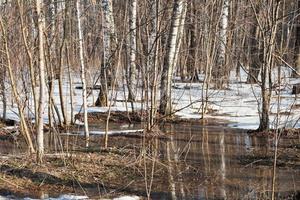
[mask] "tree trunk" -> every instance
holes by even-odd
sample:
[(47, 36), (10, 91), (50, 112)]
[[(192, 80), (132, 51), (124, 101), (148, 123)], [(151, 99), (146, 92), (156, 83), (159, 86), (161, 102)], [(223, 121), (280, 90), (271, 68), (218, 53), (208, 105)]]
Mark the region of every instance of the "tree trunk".
[(25, 27), (23, 15), (24, 13), (23, 6), (23, 2), (22, 2), (19, 0), (17, 2), (17, 4), (20, 16), (20, 23), (22, 31), (22, 38), (26, 52), (28, 59), (29, 73), (30, 71), (31, 86), (32, 94), (34, 102), (34, 112), (36, 123), (38, 120), (38, 115), (37, 117), (38, 111), (38, 96), (36, 93), (36, 84), (35, 71), (33, 62), (32, 49), (30, 49), (26, 35), (27, 35)]
[(55, 30), (55, 21), (54, 17), (56, 14), (56, 8), (54, 4), (53, 0), (47, 0), (43, 3), (45, 3), (45, 7), (47, 8), (47, 19), (45, 16), (46, 23), (49, 31), (47, 31), (45, 41), (46, 45), (44, 45), (48, 48), (45, 48), (45, 67), (47, 71), (48, 101), (48, 123), (50, 131), (53, 129), (54, 125), (54, 106), (51, 100), (52, 98), (53, 100), (54, 87), (54, 83), (53, 85), (55, 78), (53, 69), (55, 65), (54, 55), (54, 46), (52, 42), (53, 40), (54, 42)]
[(171, 96), (171, 88), (172, 80), (173, 76), (174, 66), (177, 62), (176, 58), (177, 58), (176, 52), (178, 53), (177, 49), (181, 46), (176, 44), (181, 40), (179, 32), (180, 32), (180, 26), (184, 26), (184, 24), (179, 24), (182, 22), (181, 20), (186, 2), (185, 0), (174, 0), (173, 7), (171, 22), (171, 25), (168, 38), (166, 49), (166, 56), (165, 54), (161, 80), (160, 103), (159, 112), (164, 115), (169, 115), (172, 113)]
[(218, 88), (223, 88), (225, 83), (227, 83), (228, 75), (228, 70), (226, 69), (227, 61), (226, 57), (227, 37), (228, 20), (229, 10), (229, 4), (228, 0), (223, 0), (223, 1), (220, 24), (219, 39), (219, 43), (218, 47), (217, 58), (216, 68), (213, 69), (213, 76), (215, 83), (215, 87)]
[(257, 4), (254, 10), (255, 12), (254, 14), (253, 12), (253, 17), (252, 21), (253, 21), (250, 29), (249, 48), (250, 48), (249, 57), (250, 62), (249, 63), (249, 73), (247, 79), (247, 83), (251, 84), (259, 82), (258, 81), (258, 79), (262, 63), (261, 62), (262, 55), (262, 50), (263, 49), (259, 48), (259, 34), (257, 28), (258, 30), (258, 23), (256, 17), (256, 15), (259, 15), (259, 7)]
[(83, 104), (84, 118), (84, 131), (86, 139), (86, 147), (90, 146), (89, 145), (89, 131), (88, 126), (87, 107), (87, 95), (86, 88), (85, 69), (84, 57), (83, 48), (84, 48), (83, 44), (83, 40), (81, 22), (81, 17), (80, 0), (76, 0), (77, 19), (79, 43), (79, 55), (81, 70), (82, 91)]
[(268, 9), (268, 18), (269, 22), (271, 22), (268, 32), (264, 35), (263, 41), (264, 45), (263, 46), (264, 52), (262, 69), (261, 74), (261, 83), (262, 107), (260, 115), (260, 122), (258, 130), (261, 131), (265, 131), (269, 130), (269, 121), (270, 103), (272, 92), (272, 70), (274, 66), (275, 61), (274, 60), (275, 49), (276, 35), (278, 24), (278, 18), (277, 20), (280, 2), (278, 2), (270, 1)]
[(71, 124), (75, 123), (74, 122), (74, 109), (73, 90), (73, 85), (72, 80), (73, 82), (72, 75), (70, 55), (70, 49), (72, 33), (71, 22), (70, 24), (71, 15), (70, 17), (71, 3), (73, 2), (67, 1), (65, 5), (65, 9), (64, 13), (65, 17), (64, 22), (65, 42), (65, 47), (66, 63), (68, 74), (69, 85), (70, 103), (70, 114)]
[[(64, 85), (64, 77), (65, 73), (64, 66), (64, 58), (63, 51), (65, 46), (66, 36), (66, 30), (64, 29), (60, 29), (60, 26), (56, 26), (56, 32), (58, 32), (55, 44), (57, 46), (55, 47), (56, 51), (58, 60), (57, 66), (58, 64), (58, 78), (59, 92), (60, 106), (63, 119), (63, 124), (60, 125), (63, 126), (67, 126), (69, 125), (68, 114), (66, 107), (65, 100)], [(59, 3), (55, 4), (57, 11), (55, 12), (59, 13), (61, 11), (60, 10), (64, 9), (65, 6), (62, 1), (61, 3)], [(56, 20), (56, 23), (60, 22), (58, 21), (60, 20)], [(61, 42), (60, 40), (61, 37)]]
[(128, 80), (128, 100), (131, 101), (135, 101), (136, 97), (136, 61), (137, 47), (136, 38), (137, 30), (136, 32), (137, 26), (136, 27), (137, 19), (137, 4), (136, 0), (130, 0), (130, 15), (129, 19), (130, 33), (130, 59), (128, 71), (129, 75)]
[[(1, 68), (0, 75), (1, 84), (0, 82), (1, 91), (2, 101), (3, 106), (2, 109), (3, 109), (2, 116), (2, 120), (4, 121), (6, 120), (7, 108), (6, 91), (5, 80), (6, 82), (6, 70), (3, 66), (3, 68)], [(2, 62), (2, 57), (1, 59), (1, 64)]]
[(0, 23), (2, 32), (2, 36), (4, 45), (5, 53), (7, 61), (7, 66), (8, 74), (10, 79), (13, 96), (16, 101), (19, 113), (21, 124), (21, 133), (23, 134), (26, 141), (28, 145), (29, 149), (31, 153), (34, 153), (35, 151), (32, 141), (25, 118), (23, 110), (21, 103), (20, 96), (17, 90), (17, 88), (15, 78), (13, 74), (13, 70), (12, 68), (10, 54), (8, 44), (8, 40), (7, 38), (8, 36), (5, 29), (3, 21), (2, 16), (0, 16)]
[[(103, 52), (103, 62), (101, 66), (100, 74), (100, 83), (101, 85), (99, 94), (95, 104), (97, 106), (103, 107), (108, 105), (108, 88), (109, 82), (113, 80), (114, 79), (110, 76), (114, 76), (111, 74), (117, 75), (113, 73), (115, 68), (114, 63), (113, 54), (115, 53), (116, 47), (116, 38), (114, 21), (113, 14), (112, 0), (102, 0), (103, 18), (103, 47), (104, 45)], [(112, 71), (111, 72), (109, 77), (108, 71)]]
[(269, 117), (270, 99), (270, 94), (265, 87), (262, 87), (262, 108), (261, 112), (259, 128), (257, 129), (260, 131), (264, 131), (269, 129)]
[(38, 18), (38, 36), (39, 40), (38, 42), (39, 64), (39, 81), (40, 79), (39, 90), (40, 95), (39, 98), (38, 116), (37, 135), (37, 160), (38, 164), (43, 162), (44, 150), (44, 132), (43, 128), (44, 122), (43, 116), (44, 112), (45, 96), (45, 68), (44, 47), (44, 38), (45, 22), (45, 18), (41, 9), (43, 8), (43, 0), (36, 0), (36, 7)]
[(150, 73), (150, 80), (151, 100), (150, 111), (148, 118), (147, 128), (149, 131), (154, 124), (154, 120), (157, 110), (156, 99), (157, 99), (156, 95), (157, 89), (157, 63), (156, 65), (157, 60), (158, 44), (157, 40), (158, 38), (158, 15), (159, 1), (155, 0), (154, 1), (150, 1), (149, 9), (149, 13), (151, 20), (149, 24), (149, 30), (148, 47), (147, 54), (148, 52), (147, 69), (148, 73)]
[(193, 0), (190, 5), (190, 10), (188, 13), (190, 22), (188, 23), (189, 43), (189, 50), (188, 54), (187, 67), (190, 81), (194, 82), (198, 82), (199, 81), (198, 70), (196, 65), (196, 61), (197, 57), (196, 58), (197, 51), (197, 47), (196, 30), (197, 24), (195, 19), (197, 12), (196, 14), (195, 4), (195, 0)]
[[(173, 59), (173, 64), (171, 65), (175, 67), (173, 68), (175, 68), (178, 60), (179, 55), (179, 51), (181, 46), (183, 32), (185, 25), (186, 14), (187, 8), (187, 3), (185, 0), (183, 3), (183, 7), (181, 12), (178, 33), (177, 38), (175, 51), (175, 55)], [(176, 71), (176, 69), (172, 69), (174, 70), (172, 71)]]
[[(295, 40), (295, 57), (294, 55), (295, 63), (295, 72), (293, 73), (293, 77), (300, 77), (300, 16), (298, 15), (296, 19), (296, 26), (295, 35), (296, 33)], [(298, 0), (298, 11), (300, 8), (300, 0)]]

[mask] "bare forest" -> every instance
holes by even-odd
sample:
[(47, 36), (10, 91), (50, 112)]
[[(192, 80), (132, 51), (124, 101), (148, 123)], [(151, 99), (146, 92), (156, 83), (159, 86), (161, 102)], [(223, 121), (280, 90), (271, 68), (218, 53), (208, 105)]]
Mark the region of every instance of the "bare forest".
[(0, 199), (177, 199), (300, 199), (300, 0), (68, 0), (0, 0)]

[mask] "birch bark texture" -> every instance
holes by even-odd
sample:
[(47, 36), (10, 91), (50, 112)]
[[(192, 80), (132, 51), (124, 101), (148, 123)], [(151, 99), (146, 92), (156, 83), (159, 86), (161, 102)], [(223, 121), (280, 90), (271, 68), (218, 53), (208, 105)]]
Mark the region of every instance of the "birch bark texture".
[(38, 115), (37, 136), (37, 160), (38, 164), (43, 162), (44, 150), (44, 132), (43, 128), (44, 122), (43, 117), (44, 113), (45, 95), (45, 68), (44, 47), (44, 37), (45, 23), (45, 19), (44, 14), (42, 10), (43, 6), (43, 0), (36, 0), (36, 9), (38, 17), (38, 46), (39, 68), (39, 82), (40, 80), (39, 89), (39, 94), (40, 92), (39, 98)]
[(181, 26), (184, 26), (184, 20), (181, 19), (185, 17), (184, 11), (187, 3), (186, 0), (174, 0), (173, 4), (173, 8), (171, 20), (171, 25), (167, 42), (166, 50), (166, 54), (164, 58), (164, 62), (162, 71), (161, 84), (160, 99), (160, 103), (159, 112), (164, 115), (170, 115), (172, 112), (171, 91), (171, 87), (172, 83), (173, 73), (177, 60), (178, 56), (175, 54), (178, 54), (180, 46), (181, 34), (180, 35), (181, 30)]
[(129, 18), (130, 44), (130, 57), (128, 73), (129, 73), (128, 82), (128, 100), (131, 101), (135, 101), (136, 99), (136, 93), (135, 95), (136, 87), (136, 62), (137, 44), (136, 40), (137, 30), (137, 24), (136, 26), (137, 20), (137, 1), (135, 0), (130, 0)]
[(77, 21), (78, 30), (79, 46), (79, 54), (81, 73), (82, 91), (83, 104), (84, 120), (84, 131), (86, 139), (86, 147), (90, 146), (89, 145), (89, 130), (88, 126), (87, 107), (87, 97), (86, 84), (85, 71), (84, 53), (83, 51), (84, 47), (82, 30), (81, 21), (81, 13), (80, 0), (76, 0)]
[(113, 14), (113, 7), (112, 0), (102, 0), (103, 20), (102, 24), (103, 28), (103, 62), (101, 66), (100, 72), (100, 86), (101, 84), (99, 95), (95, 104), (97, 106), (107, 106), (108, 104), (108, 96), (107, 98), (108, 92), (108, 69), (110, 69), (110, 71), (114, 71), (113, 55), (113, 48), (115, 51), (116, 47), (116, 37), (114, 21)]
[(149, 30), (148, 47), (147, 51), (148, 55), (147, 60), (147, 70), (150, 75), (151, 98), (151, 104), (149, 118), (147, 127), (149, 131), (154, 124), (154, 119), (156, 115), (157, 109), (156, 101), (157, 97), (156, 98), (157, 86), (157, 79), (158, 81), (157, 74), (158, 76), (157, 63), (156, 65), (157, 60), (156, 56), (158, 51), (158, 28), (159, 30), (158, 24), (159, 24), (158, 20), (159, 0), (155, 0), (153, 1), (149, 1), (149, 16), (150, 14)]
[(213, 70), (213, 74), (215, 81), (216, 85), (216, 88), (223, 88), (226, 81), (228, 75), (227, 74), (229, 70), (225, 69), (227, 68), (226, 63), (226, 57), (227, 37), (228, 22), (229, 10), (229, 4), (228, 0), (223, 0), (222, 6), (220, 23), (219, 28), (220, 26), (219, 35), (219, 41), (217, 58), (217, 62), (216, 69)]
[[(295, 40), (295, 69), (296, 73), (294, 73), (294, 77), (300, 77), (300, 16), (298, 15), (296, 19), (296, 23), (295, 24), (296, 28), (295, 33), (296, 33)], [(300, 8), (300, 0), (298, 0), (298, 11)]]
[(225, 61), (226, 52), (227, 36), (228, 18), (229, 12), (229, 4), (228, 0), (224, 0), (223, 4), (221, 20), (220, 29), (220, 41), (219, 58), (222, 63), (226, 62)]

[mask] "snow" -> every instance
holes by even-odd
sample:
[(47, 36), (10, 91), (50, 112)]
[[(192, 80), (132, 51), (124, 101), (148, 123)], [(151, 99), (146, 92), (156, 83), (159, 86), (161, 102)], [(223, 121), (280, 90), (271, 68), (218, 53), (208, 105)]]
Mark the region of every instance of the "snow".
[[(246, 84), (247, 73), (241, 69), (240, 77), (236, 77), (234, 72), (231, 73), (231, 80), (227, 89), (221, 90), (216, 90), (210, 87), (207, 92), (208, 98), (208, 108), (214, 112), (209, 112), (205, 114), (204, 118), (214, 118), (231, 121), (230, 126), (239, 128), (252, 129), (258, 128), (259, 122), (259, 109), (261, 104), (260, 87), (256, 84)], [(272, 94), (270, 116), (270, 128), (287, 126), (292, 127), (300, 127), (298, 120), (300, 117), (300, 99), (296, 96), (291, 94), (292, 84), (296, 83), (300, 83), (300, 79), (291, 78), (289, 68), (282, 67), (281, 76), (281, 86), (276, 86)], [(200, 75), (200, 83), (180, 83), (178, 77), (174, 77), (176, 81), (173, 84), (172, 94), (173, 110), (180, 110), (174, 114), (179, 117), (198, 119), (202, 118), (201, 113), (202, 99), (203, 75)], [(106, 112), (110, 109), (112, 111), (131, 111), (131, 103), (123, 101), (127, 95), (126, 87), (121, 84), (114, 92), (110, 91), (109, 98), (111, 103), (110, 107), (96, 107), (92, 104), (96, 101), (98, 94), (98, 90), (92, 90), (87, 100), (88, 106), (88, 112)], [(71, 107), (70, 102), (69, 80), (66, 76), (64, 80), (63, 90), (66, 110), (68, 119), (70, 119), (70, 111)], [(78, 89), (73, 89), (74, 115), (82, 111), (82, 100), (81, 96), (82, 90)], [(9, 103), (8, 108), (7, 118), (19, 121), (18, 110), (15, 103)], [(54, 100), (55, 104), (58, 108), (61, 117), (58, 83), (56, 79), (54, 83)], [(29, 106), (25, 109), (26, 117), (34, 120), (33, 110), (33, 100), (29, 97), (28, 104)], [(72, 74), (73, 83), (73, 87), (81, 86), (80, 74)], [(134, 103), (134, 109), (139, 110), (145, 107), (145, 102), (143, 106), (140, 101)], [(273, 71), (273, 83), (277, 83), (277, 67)], [(137, 99), (141, 100), (141, 87), (137, 92)], [(47, 124), (48, 116), (47, 109), (45, 109), (44, 119)], [(8, 102), (12, 102), (11, 94), (8, 93)], [(279, 122), (277, 125), (277, 109), (279, 109)], [(92, 86), (93, 80), (88, 79), (89, 86)], [(91, 134), (104, 134), (100, 130)], [(156, 95), (158, 100), (157, 105), (159, 104), (159, 90)], [(82, 122), (76, 120), (76, 125), (82, 125)], [(2, 113), (2, 102), (0, 102), (0, 113)], [(280, 89), (280, 100), (278, 103), (278, 93)], [(115, 134), (115, 131), (108, 133)], [(47, 103), (44, 107), (47, 108)]]
[(141, 199), (137, 196), (122, 196), (120, 197), (112, 199), (114, 200), (137, 200)]
[[(108, 135), (121, 134), (137, 133), (141, 133), (145, 130), (141, 129), (136, 129), (132, 130), (120, 130), (108, 131), (107, 133)], [(105, 131), (89, 131), (90, 135), (105, 135)], [(65, 134), (70, 135), (77, 134), (75, 135), (82, 134), (83, 136), (84, 132), (82, 131), (72, 131), (72, 133), (67, 133)]]
[(15, 126), (7, 126), (2, 129), (6, 130), (12, 130), (16, 128)]
[[(208, 107), (218, 112), (211, 114), (209, 113), (205, 115), (205, 118), (215, 118), (227, 120), (233, 122), (229, 125), (232, 127), (248, 129), (257, 129), (259, 125), (259, 107), (261, 103), (259, 86), (255, 84), (245, 84), (247, 75), (242, 69), (240, 78), (237, 82), (234, 77), (236, 75), (232, 75), (231, 81), (228, 88), (224, 90), (220, 90), (208, 89)], [(291, 95), (292, 84), (300, 81), (290, 78), (290, 73), (288, 69), (283, 67), (281, 75), (282, 79), (281, 90), (281, 96), (280, 101), (278, 104), (276, 91), (273, 92), (273, 98), (271, 99), (270, 122), (271, 122), (270, 127), (273, 128), (277, 127), (276, 118), (277, 108), (279, 104), (279, 110), (280, 110), (278, 127), (288, 126), (291, 127), (299, 127), (300, 125), (296, 123), (300, 116), (300, 109), (295, 109), (291, 110), (291, 106), (300, 104), (299, 99), (295, 95)], [(195, 103), (191, 106), (176, 113), (179, 117), (186, 118), (201, 118), (200, 111), (201, 113), (201, 95), (202, 83), (175, 83), (175, 89), (172, 94), (174, 98), (173, 102), (177, 103), (175, 109), (179, 109), (188, 105), (189, 104), (200, 100), (200, 102)], [(276, 75), (274, 72), (274, 83), (276, 83)], [(185, 90), (182, 88), (191, 88)]]

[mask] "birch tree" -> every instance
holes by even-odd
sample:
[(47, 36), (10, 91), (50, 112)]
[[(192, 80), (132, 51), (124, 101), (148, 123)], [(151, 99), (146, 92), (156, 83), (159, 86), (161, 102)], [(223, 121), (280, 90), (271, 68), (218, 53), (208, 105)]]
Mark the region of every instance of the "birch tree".
[(253, 84), (258, 82), (258, 77), (260, 72), (261, 64), (261, 50), (259, 47), (259, 39), (258, 22), (256, 18), (256, 16), (259, 16), (260, 9), (259, 6), (259, 2), (256, 2), (256, 5), (252, 5), (254, 11), (253, 13), (252, 22), (250, 26), (249, 49), (250, 47), (249, 58), (249, 73), (247, 79), (247, 83)]
[(56, 8), (55, 9), (57, 14), (56, 19), (54, 22), (59, 24), (55, 26), (55, 31), (59, 33), (57, 34), (56, 35), (55, 46), (57, 59), (58, 73), (59, 96), (60, 100), (60, 106), (63, 119), (63, 124), (61, 124), (62, 126), (66, 125), (68, 127), (69, 123), (67, 115), (67, 110), (65, 104), (65, 97), (63, 85), (64, 73), (64, 58), (63, 51), (65, 44), (66, 38), (66, 34), (64, 29), (60, 26), (59, 22), (59, 18), (63, 17), (62, 16), (62, 12), (61, 12), (65, 7), (65, 1), (60, 1), (62, 2), (57, 2), (54, 4)]
[(159, 2), (158, 0), (154, 0), (149, 2), (150, 21), (149, 26), (148, 50), (147, 53), (148, 53), (147, 66), (149, 72), (152, 77), (151, 79), (150, 77), (151, 97), (151, 107), (148, 116), (148, 123), (147, 125), (148, 131), (152, 125), (153, 126), (156, 113), (157, 109), (156, 102), (157, 80), (158, 71), (157, 68), (157, 58), (158, 46), (159, 46), (157, 41), (158, 39), (158, 14)]
[[(187, 7), (187, 3), (188, 2), (184, 1), (182, 6), (182, 10), (181, 12), (178, 33), (177, 38), (175, 51), (175, 55), (173, 59), (173, 62), (172, 67), (173, 65), (175, 69), (179, 56), (179, 51), (181, 46), (183, 33), (185, 25), (186, 15)], [(176, 71), (176, 70), (177, 69), (173, 70)]]
[(114, 69), (113, 54), (116, 49), (116, 37), (114, 21), (113, 14), (112, 0), (102, 0), (103, 18), (103, 47), (104, 45), (103, 52), (103, 62), (100, 71), (100, 80), (101, 78), (100, 83), (101, 85), (99, 94), (96, 102), (96, 106), (107, 106), (108, 104), (108, 74), (109, 68), (112, 72)]
[(73, 85), (72, 80), (73, 82), (71, 70), (70, 50), (71, 39), (72, 33), (72, 29), (70, 21), (71, 17), (71, 3), (73, 2), (67, 1), (65, 4), (65, 8), (64, 13), (65, 17), (64, 24), (65, 42), (65, 48), (66, 62), (68, 74), (69, 85), (70, 103), (70, 112), (71, 124), (73, 124), (74, 120), (74, 110), (73, 89)]
[(45, 94), (45, 68), (44, 47), (44, 38), (45, 22), (45, 18), (42, 10), (43, 6), (43, 0), (36, 0), (36, 9), (38, 17), (38, 37), (39, 41), (38, 41), (39, 73), (39, 82), (40, 80), (39, 89), (39, 100), (38, 115), (37, 136), (37, 162), (42, 164), (44, 152), (44, 134), (43, 127), (44, 123), (43, 116), (44, 112)]
[(137, 4), (136, 0), (130, 0), (130, 9), (129, 15), (130, 15), (129, 19), (130, 43), (130, 53), (129, 51), (130, 57), (128, 72), (129, 73), (128, 82), (128, 100), (133, 101), (135, 101), (136, 97), (135, 93), (136, 91), (136, 57), (137, 49), (136, 38), (137, 30), (136, 32), (137, 26), (136, 27), (137, 19)]
[[(58, 39), (59, 38), (54, 36), (56, 36), (56, 32), (59, 32), (58, 28), (59, 26), (57, 22), (58, 22), (60, 17), (59, 16), (57, 12), (58, 11), (57, 6), (57, 2), (54, 2), (54, 0), (48, 0), (44, 2), (44, 4), (46, 13), (45, 18), (46, 22), (45, 22), (47, 29), (45, 40), (46, 45), (45, 52), (45, 64), (47, 72), (47, 76), (48, 98), (48, 122), (50, 130), (52, 130), (54, 123), (55, 120), (53, 118), (54, 114), (54, 110), (55, 104), (53, 95), (54, 91), (54, 80), (55, 74), (54, 70), (55, 66), (57, 66), (55, 58), (55, 51), (57, 47)], [(60, 106), (61, 104), (61, 112), (63, 116), (64, 120), (65, 123), (66, 121), (64, 117), (65, 117), (64, 101), (62, 100)], [(62, 94), (62, 86), (62, 82), (60, 78), (61, 76), (59, 73), (59, 93)], [(63, 124), (61, 120), (59, 120), (60, 125), (63, 126)], [(61, 67), (58, 68), (61, 69)]]
[(84, 57), (83, 48), (84, 48), (83, 41), (82, 29), (81, 22), (81, 15), (80, 0), (76, 0), (77, 21), (78, 30), (79, 44), (79, 55), (81, 71), (82, 92), (83, 103), (84, 119), (84, 131), (86, 139), (86, 147), (90, 146), (89, 145), (89, 131), (88, 126), (87, 107), (87, 95), (86, 88), (85, 69)]
[[(296, 33), (295, 38), (295, 50), (294, 48), (295, 56), (295, 67), (296, 73), (294, 73), (295, 78), (296, 77), (300, 77), (300, 16), (298, 15), (296, 19), (296, 26), (295, 35)], [(298, 10), (300, 10), (300, 0), (298, 0)]]
[(168, 115), (172, 113), (171, 96), (171, 88), (172, 80), (173, 76), (174, 66), (177, 62), (177, 57), (176, 53), (178, 53), (178, 49), (181, 46), (177, 44), (180, 42), (181, 38), (180, 36), (181, 26), (185, 26), (182, 20), (181, 20), (184, 15), (184, 10), (186, 2), (185, 0), (174, 0), (173, 4), (173, 8), (171, 20), (171, 25), (170, 30), (168, 35), (168, 39), (166, 47), (166, 54), (164, 58), (164, 62), (162, 71), (161, 84), (160, 99), (160, 103), (159, 112), (164, 115)]
[(228, 77), (227, 75), (228, 71), (226, 68), (226, 56), (227, 36), (228, 21), (229, 9), (229, 4), (228, 0), (223, 0), (220, 23), (219, 38), (218, 52), (217, 56), (218, 56), (217, 64), (216, 68), (213, 69), (213, 74), (217, 88), (222, 88), (224, 85), (225, 79), (229, 78)]
[(259, 18), (259, 24), (261, 24), (260, 28), (262, 33), (263, 43), (263, 61), (261, 67), (261, 99), (260, 122), (258, 130), (263, 131), (269, 130), (269, 121), (270, 104), (272, 93), (272, 70), (274, 66), (275, 60), (274, 56), (275, 52), (276, 35), (278, 26), (278, 14), (280, 2), (273, 0), (267, 3), (267, 6), (265, 10), (267, 17), (263, 23)]

